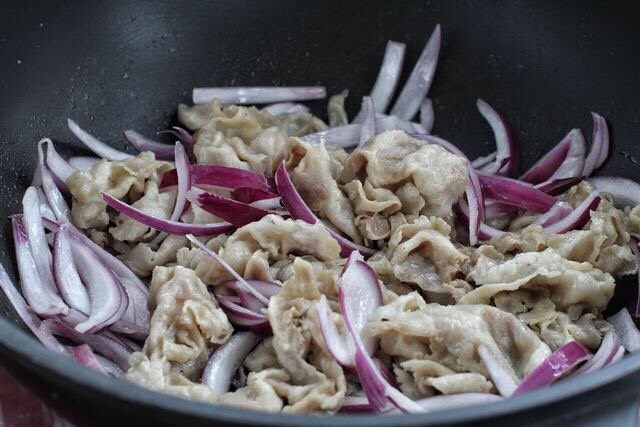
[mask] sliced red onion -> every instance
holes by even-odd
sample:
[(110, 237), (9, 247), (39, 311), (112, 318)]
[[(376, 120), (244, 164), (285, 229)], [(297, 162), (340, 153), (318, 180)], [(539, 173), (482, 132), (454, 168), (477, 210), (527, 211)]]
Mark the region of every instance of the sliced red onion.
[(58, 221), (53, 211), (50, 206), (48, 201), (44, 193), (41, 188), (38, 188), (39, 210), (43, 220), (46, 219), (52, 221)]
[(309, 112), (309, 108), (303, 104), (288, 102), (281, 102), (268, 105), (261, 110), (265, 111), (274, 116), (282, 116), (291, 114)]
[(114, 377), (119, 378), (123, 377), (125, 373), (118, 365), (103, 356), (93, 353), (98, 361), (106, 373)]
[(612, 362), (621, 348), (620, 341), (617, 335), (614, 331), (608, 331), (605, 335), (597, 351), (594, 356), (574, 372), (572, 376), (580, 375), (596, 371), (606, 366)]
[(370, 313), (382, 303), (381, 292), (375, 272), (363, 261), (351, 259), (340, 278), (339, 299), (341, 311), (348, 331), (355, 345), (355, 352), (354, 365), (364, 391), (371, 405), (374, 412), (381, 412), (385, 407), (388, 399), (401, 410), (407, 412), (417, 412), (422, 411), (420, 407), (388, 383), (382, 375), (378, 367), (369, 354), (373, 350), (372, 346), (376, 346), (376, 341), (362, 335), (362, 330)]
[(577, 138), (577, 133), (581, 132), (577, 129), (573, 129), (555, 146), (542, 157), (526, 172), (521, 176), (521, 180), (535, 184), (543, 182), (547, 180), (555, 173), (566, 158), (573, 141)]
[[(40, 169), (42, 189), (53, 212), (56, 218), (61, 221), (66, 221), (70, 220), (70, 209), (65, 200), (63, 195), (59, 189), (60, 187), (55, 181), (47, 166), (43, 164)], [(66, 185), (63, 186), (66, 190)]]
[(576, 229), (582, 228), (590, 219), (590, 212), (596, 209), (600, 202), (601, 198), (598, 192), (592, 193), (569, 214), (562, 219), (544, 228), (544, 231), (549, 234), (561, 234)]
[[(489, 226), (485, 222), (480, 222), (478, 229), (477, 238), (484, 241), (490, 240), (497, 237), (501, 236), (505, 234), (505, 232)], [(453, 206), (456, 213), (464, 222), (469, 223), (469, 207), (465, 201), (461, 201)]]
[(70, 175), (74, 173), (77, 169), (72, 166), (56, 152), (53, 142), (48, 138), (44, 138), (38, 144), (47, 143), (47, 149), (46, 164), (54, 175), (64, 184)]
[(123, 133), (126, 140), (135, 148), (140, 152), (148, 151), (154, 153), (157, 160), (174, 160), (174, 150), (172, 146), (151, 140), (133, 130), (125, 130)]
[(29, 187), (23, 196), (23, 216), (21, 220), (17, 218), (12, 219), (14, 237), (23, 291), (27, 300), (36, 313), (43, 315), (52, 315), (67, 312), (67, 307), (58, 294), (53, 277), (51, 266), (52, 256), (45, 235), (43, 223), (40, 211), (37, 190), (33, 187)]
[(191, 234), (199, 236), (213, 236), (232, 231), (235, 227), (228, 223), (196, 224), (190, 224), (174, 221), (170, 221), (152, 216), (105, 193), (102, 193), (102, 198), (105, 203), (117, 211), (153, 229), (171, 234), (182, 235)]
[(421, 125), (404, 120), (392, 115), (386, 115), (376, 114), (376, 134), (389, 130), (399, 130), (403, 131), (407, 133), (426, 133), (426, 130), (423, 129)]
[(567, 155), (556, 171), (551, 175), (550, 180), (559, 179), (581, 177), (585, 162), (586, 142), (582, 133), (579, 129), (571, 134), (572, 136), (571, 141)]
[(360, 124), (350, 124), (342, 126), (335, 127), (322, 131), (305, 135), (301, 138), (305, 141), (313, 143), (324, 143), (328, 145), (334, 145), (339, 147), (346, 148), (357, 145), (360, 137), (362, 125)]
[[(272, 181), (263, 175), (249, 170), (217, 165), (190, 165), (192, 185), (199, 187), (207, 187), (227, 189), (250, 188), (273, 193), (275, 188)], [(161, 187), (177, 185), (177, 173), (175, 169), (165, 173), (162, 178)]]
[[(296, 189), (286, 169), (284, 160), (278, 168), (275, 175), (275, 180), (282, 202), (294, 219), (301, 220), (310, 224), (315, 224), (320, 221), (306, 204)], [(351, 252), (356, 251), (360, 252), (363, 256), (370, 256), (374, 254), (374, 250), (354, 243), (343, 237), (335, 231), (327, 227), (326, 229), (339, 244), (342, 250), (340, 254), (344, 257), (348, 256)]]
[(589, 178), (588, 182), (598, 189), (600, 192), (609, 194), (613, 197), (613, 201), (616, 207), (623, 208), (627, 206), (631, 206), (633, 207), (640, 204), (640, 184), (632, 180), (624, 178), (607, 176), (608, 177), (599, 177)]
[[(145, 330), (149, 330), (149, 311), (147, 307), (148, 295), (148, 290), (144, 283), (120, 260), (104, 249), (71, 224), (67, 224), (69, 234), (74, 238), (79, 240), (93, 251), (107, 268), (111, 270), (118, 278), (124, 287), (129, 296), (130, 304), (133, 304), (136, 325)], [(57, 232), (60, 226), (55, 222), (45, 220), (44, 224), (51, 232)]]
[(470, 245), (473, 246), (477, 243), (480, 231), (479, 230), (485, 216), (484, 207), (484, 197), (479, 176), (464, 153), (457, 147), (453, 144), (441, 138), (430, 135), (416, 134), (412, 134), (413, 137), (441, 146), (452, 153), (461, 157), (467, 160), (468, 180), (465, 190), (468, 204), (467, 216), (469, 225), (469, 237)]
[[(43, 331), (39, 328), (41, 321), (28, 306), (25, 300), (9, 277), (3, 265), (0, 263), (0, 288), (4, 293), (7, 299), (18, 315), (19, 317), (43, 345), (53, 351), (64, 354), (68, 351), (62, 346), (52, 334)], [(26, 293), (23, 285), (23, 293)]]
[(252, 222), (257, 221), (271, 213), (270, 211), (254, 207), (251, 205), (199, 190), (194, 189), (187, 192), (187, 199), (192, 203), (215, 216), (237, 227), (241, 227)]
[(545, 213), (554, 205), (556, 201), (554, 197), (534, 188), (529, 184), (514, 179), (484, 174), (479, 174), (479, 178), (485, 198), (496, 200), (506, 204), (533, 211), (539, 213)]
[(131, 352), (126, 347), (116, 340), (102, 332), (95, 334), (82, 334), (58, 319), (48, 319), (41, 322), (40, 326), (40, 330), (46, 333), (52, 333), (59, 336), (62, 336), (78, 344), (88, 344), (95, 351), (101, 354), (116, 364), (122, 369), (126, 371), (129, 366), (128, 360)]
[(593, 355), (583, 345), (576, 341), (572, 341), (564, 345), (554, 352), (539, 365), (529, 374), (525, 377), (513, 393), (512, 396), (516, 396), (530, 391), (548, 386), (571, 370), (579, 364), (590, 359)]
[(359, 333), (362, 344), (369, 354), (373, 353), (374, 349), (377, 344), (377, 340), (373, 337), (367, 336), (362, 336), (362, 332), (369, 316), (374, 310), (382, 304), (382, 294), (376, 274), (370, 266), (364, 261), (357, 260), (352, 262), (345, 268), (340, 280), (341, 285), (340, 290), (340, 305), (343, 315), (348, 316), (353, 333)]
[(171, 134), (178, 138), (182, 143), (185, 147), (186, 151), (189, 155), (190, 159), (195, 161), (195, 157), (193, 151), (193, 146), (195, 145), (195, 141), (193, 135), (183, 128), (178, 126), (173, 126), (172, 129), (169, 129), (158, 132), (158, 134), (167, 133)]
[[(186, 197), (187, 193), (191, 188), (191, 184), (190, 165), (188, 155), (180, 142), (176, 142), (175, 144), (173, 157), (175, 160), (177, 179), (178, 181), (176, 197), (173, 210), (169, 220), (176, 222), (179, 220), (185, 209), (187, 200)], [(153, 239), (151, 243), (152, 247), (159, 244), (166, 238), (166, 233), (161, 233)]]
[(106, 375), (107, 373), (106, 371), (96, 357), (91, 348), (91, 347), (86, 344), (81, 345), (73, 348), (72, 353), (74, 359), (81, 364), (89, 368)]
[(585, 160), (582, 176), (588, 177), (593, 173), (600, 158), (600, 154), (603, 148), (603, 142), (602, 122), (604, 122), (604, 127), (606, 127), (606, 121), (600, 116), (592, 112), (593, 124), (593, 133), (591, 146), (588, 154)]
[(482, 345), (478, 347), (478, 353), (490, 376), (493, 383), (502, 396), (507, 397), (511, 396), (517, 387), (517, 383), (505, 368), (500, 364), (491, 351)]
[(533, 187), (548, 194), (553, 196), (558, 195), (564, 192), (575, 185), (576, 185), (582, 181), (582, 178), (578, 177), (571, 178), (548, 180), (538, 184)]
[(308, 87), (226, 87), (194, 88), (192, 96), (194, 104), (203, 104), (211, 102), (213, 99), (217, 99), (224, 104), (235, 104), (239, 105), (254, 104), (266, 104), (280, 102), (313, 100), (326, 98), (326, 88), (319, 86), (310, 86)]
[(236, 302), (236, 299), (230, 296), (219, 293), (215, 293), (215, 298), (226, 313), (235, 316), (235, 318), (243, 319), (252, 322), (261, 322), (268, 321), (267, 315), (256, 312), (248, 308), (244, 307)]
[(332, 318), (332, 311), (324, 295), (322, 295), (320, 300), (316, 305), (316, 313), (319, 325), (326, 347), (339, 364), (346, 367), (353, 367), (355, 350), (353, 342), (350, 336), (339, 333)]
[(55, 282), (60, 293), (65, 302), (71, 307), (87, 315), (91, 310), (91, 305), (88, 293), (78, 274), (73, 258), (69, 236), (66, 225), (62, 225), (55, 235), (53, 247), (53, 271)]
[(79, 275), (86, 287), (91, 303), (91, 307), (88, 319), (76, 325), (75, 329), (81, 333), (93, 333), (110, 325), (120, 319), (126, 310), (129, 303), (128, 296), (122, 285), (113, 272), (106, 267), (92, 250), (77, 239), (69, 239), (74, 261)]
[(251, 350), (257, 345), (261, 338), (257, 335), (251, 332), (237, 332), (230, 337), (228, 341), (214, 351), (209, 359), (202, 375), (201, 382), (207, 386), (214, 392), (221, 395), (229, 391), (230, 384), (233, 377), (242, 364), (244, 360)]
[(485, 203), (485, 216), (487, 219), (494, 218), (507, 214), (510, 214), (518, 211), (518, 208), (512, 205), (508, 205), (500, 202), (491, 200), (487, 200)]
[(68, 126), (72, 133), (90, 150), (100, 157), (108, 160), (115, 161), (125, 160), (134, 157), (127, 153), (117, 150), (102, 142), (79, 127), (77, 123), (70, 119), (68, 119)]
[(247, 283), (245, 279), (240, 276), (226, 261), (216, 253), (210, 249), (197, 239), (196, 239), (194, 235), (188, 234), (186, 237), (190, 240), (193, 245), (203, 251), (221, 265), (238, 283), (238, 285), (251, 294), (267, 306), (270, 300), (267, 298)]
[(608, 158), (610, 147), (610, 141), (609, 130), (605, 119), (601, 116), (596, 113), (592, 112), (592, 115), (594, 123), (593, 139), (601, 141), (601, 145), (600, 154), (594, 168), (599, 168), (606, 160)]
[(261, 201), (266, 200), (272, 200), (277, 199), (279, 205), (279, 197), (275, 194), (271, 192), (264, 191), (251, 188), (242, 187), (236, 189), (232, 191), (232, 195), (234, 199), (240, 202), (250, 204)]
[(486, 156), (482, 156), (477, 158), (471, 162), (472, 166), (476, 169), (480, 169), (490, 164), (495, 160), (497, 156), (497, 152), (494, 152)]
[(420, 107), (420, 123), (426, 133), (431, 133), (434, 123), (435, 118), (433, 106), (431, 99), (425, 98), (422, 103)]
[(361, 124), (360, 137), (359, 141), (358, 146), (362, 146), (368, 141), (376, 135), (376, 124), (374, 103), (370, 97), (363, 97), (361, 110), (363, 115), (363, 120)]
[[(236, 280), (232, 280), (222, 283), (226, 288), (236, 292), (243, 306), (257, 313), (261, 313), (266, 306), (263, 302), (259, 300), (252, 294), (246, 291), (241, 283)], [(280, 292), (281, 286), (275, 283), (271, 282), (250, 279), (244, 281), (267, 299), (269, 299)]]
[(95, 163), (100, 159), (98, 158), (82, 156), (78, 156), (76, 157), (71, 157), (68, 161), (71, 166), (79, 170), (84, 171), (88, 170)]
[(426, 44), (417, 62), (391, 111), (391, 114), (403, 119), (410, 120), (416, 115), (424, 98), (426, 97), (432, 83), (437, 65), (441, 41), (441, 32), (440, 25), (436, 25), (435, 29)]
[(494, 109), (487, 103), (479, 98), (477, 102), (477, 107), (480, 113), (492, 128), (496, 142), (496, 158), (494, 162), (489, 165), (486, 165), (484, 171), (490, 174), (498, 174), (510, 176), (515, 176), (519, 168), (520, 156), (519, 148), (514, 135), (505, 119)]
[(565, 202), (558, 201), (545, 213), (541, 215), (536, 219), (534, 223), (543, 227), (546, 227), (556, 223), (569, 215), (573, 211), (572, 206)]
[(374, 105), (375, 111), (381, 113), (385, 111), (389, 105), (394, 93), (400, 78), (405, 55), (406, 45), (395, 41), (388, 41), (386, 46), (382, 64), (370, 95)]
[(626, 308), (624, 308), (614, 315), (613, 315), (606, 319), (613, 325), (618, 336), (623, 346), (628, 352), (633, 353), (640, 350), (640, 332), (637, 327), (631, 316)]

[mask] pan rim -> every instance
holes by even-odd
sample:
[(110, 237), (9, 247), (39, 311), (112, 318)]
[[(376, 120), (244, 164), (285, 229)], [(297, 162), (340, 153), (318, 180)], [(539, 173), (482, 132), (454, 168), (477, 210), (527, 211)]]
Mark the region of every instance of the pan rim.
[[(0, 318), (0, 353), (30, 371), (37, 369), (39, 373), (53, 375), (71, 386), (79, 387), (96, 394), (154, 410), (169, 411), (173, 414), (199, 418), (204, 420), (240, 424), (249, 422), (256, 426), (297, 426), (303, 423), (307, 426), (326, 426), (327, 416), (296, 415), (250, 411), (234, 407), (196, 402), (146, 389), (119, 379), (102, 375), (76, 363), (71, 359), (53, 352), (43, 346), (26, 332), (4, 318)], [(425, 423), (442, 425), (485, 420), (501, 416), (505, 416), (569, 399), (605, 386), (640, 370), (640, 353), (629, 355), (616, 364), (590, 374), (560, 382), (549, 388), (538, 390), (525, 395), (499, 402), (452, 410), (446, 410), (423, 414), (408, 414), (380, 417), (369, 415), (330, 415), (332, 426), (365, 427), (375, 425), (412, 426), (425, 425)]]

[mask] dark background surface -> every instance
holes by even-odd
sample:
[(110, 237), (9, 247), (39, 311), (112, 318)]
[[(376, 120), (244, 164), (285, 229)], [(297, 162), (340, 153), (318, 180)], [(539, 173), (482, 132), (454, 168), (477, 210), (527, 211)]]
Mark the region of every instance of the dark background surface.
[[(574, 127), (581, 127), (588, 137), (591, 132), (590, 110), (603, 114), (613, 127), (614, 142), (611, 156), (603, 173), (638, 178), (636, 159), (640, 160), (640, 110), (638, 10), (631, 2), (461, 1), (235, 1), (47, 1), (3, 2), (0, 18), (0, 189), (0, 234), (10, 236), (6, 215), (20, 211), (20, 197), (30, 178), (35, 162), (35, 141), (45, 136), (77, 146), (65, 124), (68, 116), (102, 140), (123, 148), (122, 130), (132, 127), (150, 136), (175, 121), (175, 103), (189, 101), (192, 86), (251, 85), (326, 85), (330, 93), (350, 88), (349, 109), (353, 115), (375, 79), (387, 39), (408, 43), (406, 76), (436, 23), (442, 23), (443, 43), (436, 80), (431, 92), (436, 114), (435, 132), (461, 146), (471, 157), (494, 150), (491, 131), (475, 109), (475, 99), (482, 97), (507, 116), (522, 143), (525, 167)], [(8, 267), (13, 267), (11, 242), (5, 238), (0, 239), (0, 257)], [(46, 380), (52, 389), (65, 383), (49, 372)], [(315, 102), (316, 112), (323, 112), (325, 102)], [(3, 303), (0, 311), (16, 321)], [(42, 367), (48, 363), (45, 356), (37, 358)]]

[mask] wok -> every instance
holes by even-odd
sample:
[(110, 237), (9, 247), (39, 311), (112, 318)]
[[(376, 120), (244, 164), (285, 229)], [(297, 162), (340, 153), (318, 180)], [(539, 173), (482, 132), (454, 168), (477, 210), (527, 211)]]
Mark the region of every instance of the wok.
[[(525, 166), (558, 141), (570, 128), (579, 127), (590, 133), (590, 110), (606, 115), (614, 129), (612, 156), (601, 172), (638, 179), (640, 100), (637, 10), (625, 2), (570, 1), (550, 2), (517, 0), (484, 2), (464, 1), (265, 1), (43, 1), (5, 2), (0, 19), (0, 169), (1, 217), (20, 211), (20, 200), (35, 165), (35, 142), (45, 135), (65, 143), (66, 154), (82, 152), (66, 127), (68, 116), (102, 139), (122, 149), (121, 129), (132, 128), (149, 135), (174, 123), (176, 103), (189, 101), (192, 86), (325, 84), (331, 93), (350, 88), (349, 109), (353, 115), (375, 79), (386, 40), (391, 39), (408, 43), (407, 65), (413, 63), (436, 22), (444, 26), (441, 58), (432, 92), (436, 115), (435, 132), (458, 144), (472, 157), (492, 151), (493, 135), (475, 109), (475, 98), (485, 98), (508, 117), (522, 144)], [(633, 355), (603, 370), (501, 403), (429, 414), (394, 417), (336, 416), (283, 416), (194, 403), (158, 394), (95, 373), (43, 348), (27, 332), (3, 297), (0, 303), (0, 363), (51, 405), (80, 425), (180, 425), (341, 426), (562, 425), (635, 425), (640, 388), (640, 354)], [(14, 267), (8, 222), (3, 218), (0, 258), (5, 265)], [(613, 308), (635, 301), (635, 283), (620, 283)], [(321, 113), (325, 102), (312, 104)]]

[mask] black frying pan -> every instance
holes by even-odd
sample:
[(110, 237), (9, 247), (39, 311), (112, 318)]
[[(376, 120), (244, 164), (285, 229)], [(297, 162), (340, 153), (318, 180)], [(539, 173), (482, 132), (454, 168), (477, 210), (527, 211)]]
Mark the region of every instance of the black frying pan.
[[(608, 117), (615, 133), (612, 154), (602, 173), (638, 178), (640, 100), (640, 74), (638, 12), (623, 2), (466, 1), (362, 2), (336, 1), (310, 2), (298, 0), (276, 1), (45, 1), (5, 2), (0, 13), (0, 167), (1, 218), (20, 210), (21, 193), (29, 182), (35, 162), (35, 142), (45, 135), (66, 143), (70, 153), (79, 151), (65, 123), (70, 116), (99, 137), (122, 148), (121, 130), (131, 127), (150, 135), (174, 122), (176, 102), (187, 102), (193, 85), (288, 85), (325, 84), (331, 93), (350, 88), (349, 108), (353, 114), (373, 83), (387, 39), (407, 42), (411, 65), (436, 23), (443, 24), (443, 46), (435, 84), (431, 91), (436, 113), (435, 132), (460, 145), (472, 157), (491, 151), (492, 134), (475, 109), (475, 99), (481, 96), (507, 115), (522, 143), (525, 167), (575, 126), (590, 132), (590, 109)], [(195, 403), (156, 394), (92, 372), (45, 349), (30, 337), (2, 298), (0, 308), (0, 358), (3, 365), (48, 402), (81, 425), (271, 425), (355, 426), (482, 425), (635, 425), (636, 405), (640, 392), (640, 355), (631, 356), (604, 370), (498, 404), (439, 413), (397, 417), (299, 417), (271, 415)], [(0, 238), (1, 262), (14, 266), (7, 221), (3, 223), (4, 238)], [(614, 307), (634, 299), (633, 283), (620, 285)], [(314, 105), (321, 113), (324, 102)]]

